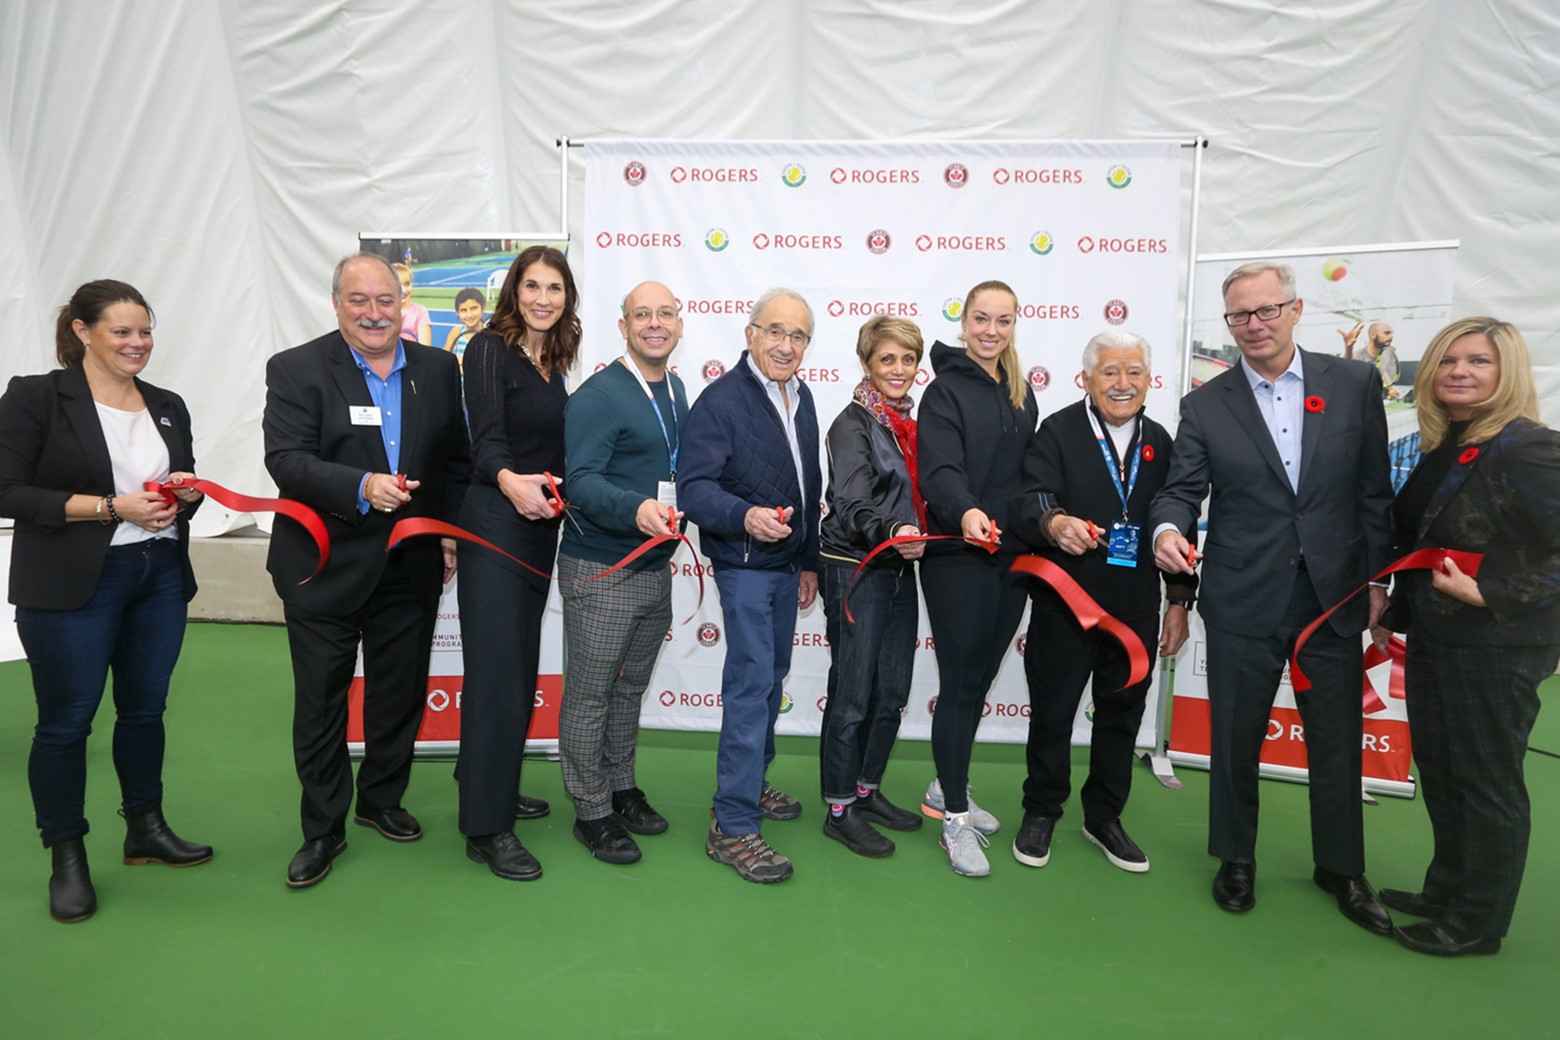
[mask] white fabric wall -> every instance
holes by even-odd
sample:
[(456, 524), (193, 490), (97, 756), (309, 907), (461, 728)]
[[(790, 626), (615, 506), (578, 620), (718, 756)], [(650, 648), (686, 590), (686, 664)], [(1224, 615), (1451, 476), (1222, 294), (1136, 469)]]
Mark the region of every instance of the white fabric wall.
[[(1454, 311), (1495, 313), (1519, 324), (1536, 350), (1547, 419), (1560, 423), (1560, 302), (1551, 265), (1560, 254), (1560, 8), (1551, 0), (1326, 0), (1302, 5), (1235, 0), (1124, 0), (973, 3), (953, 0), (651, 0), (575, 2), (524, 0), (5, 0), (0, 18), (0, 376), (51, 366), (53, 312), (80, 281), (109, 275), (137, 283), (158, 311), (158, 351), (147, 376), (184, 394), (192, 407), (201, 474), (251, 492), (266, 489), (259, 432), (265, 357), (329, 329), (328, 271), (361, 229), (524, 231), (558, 226), (557, 135), (707, 138), (1105, 138), (1208, 134), (1199, 251), (1213, 252), (1427, 239), (1461, 239)], [(581, 227), (580, 154), (572, 157), (569, 228)], [(231, 522), (209, 507), (197, 533), (216, 533)]]

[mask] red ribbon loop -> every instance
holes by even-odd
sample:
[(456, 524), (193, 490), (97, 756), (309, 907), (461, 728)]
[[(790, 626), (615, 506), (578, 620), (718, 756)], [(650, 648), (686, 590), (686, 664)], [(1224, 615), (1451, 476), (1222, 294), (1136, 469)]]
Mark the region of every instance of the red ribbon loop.
[(313, 572), (298, 584), (304, 584), (320, 574), (328, 562), (330, 551), (330, 539), (322, 518), (310, 507), (294, 500), (279, 498), (263, 498), (240, 494), (208, 480), (198, 479), (177, 484), (165, 484), (150, 481), (143, 484), (144, 490), (160, 495), (170, 503), (176, 501), (174, 489), (193, 489), (199, 491), (224, 506), (238, 512), (272, 512), (285, 516), (304, 527), (314, 540), (318, 555), (317, 565)]
[(986, 541), (968, 539), (961, 535), (907, 535), (892, 537), (880, 543), (871, 550), (851, 573), (843, 600), (847, 621), (853, 625), (856, 621), (850, 609), (849, 592), (864, 569), (878, 556), (888, 550), (901, 545), (947, 540), (961, 540), (985, 549), (989, 553), (995, 555), (998, 550), (998, 540), (1000, 533), (992, 523), (993, 538)]
[(1010, 570), (1030, 575), (1042, 581), (1054, 589), (1085, 630), (1098, 628), (1115, 638), (1127, 653), (1130, 667), (1129, 677), (1121, 690), (1143, 681), (1149, 673), (1149, 659), (1147, 651), (1137, 634), (1128, 626), (1108, 613), (1091, 597), (1055, 562), (1033, 554), (1023, 554), (1014, 560)]
[(389, 552), (407, 538), (423, 536), (434, 536), (470, 542), (491, 550), (509, 559), (523, 568), (550, 581), (553, 575), (548, 571), (543, 571), (516, 557), (491, 542), (460, 527), (430, 518), (414, 517), (397, 521), (390, 532), (385, 551)]
[[(1371, 669), (1390, 660), (1392, 664), (1389, 675), (1389, 697), (1401, 700), (1406, 698), (1405, 668), (1406, 644), (1402, 637), (1394, 635), (1390, 639), (1386, 650), (1379, 649), (1373, 642), (1365, 650), (1364, 667), (1367, 672)], [(1385, 705), (1367, 675), (1363, 679), (1362, 704), (1364, 714), (1371, 714), (1385, 709)]]

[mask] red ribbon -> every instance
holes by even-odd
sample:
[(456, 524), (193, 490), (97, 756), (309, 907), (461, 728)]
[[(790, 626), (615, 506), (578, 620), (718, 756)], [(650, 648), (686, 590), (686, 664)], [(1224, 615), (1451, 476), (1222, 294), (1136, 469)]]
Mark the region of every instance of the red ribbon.
[(209, 480), (198, 479), (177, 484), (167, 484), (151, 481), (143, 483), (144, 490), (161, 495), (169, 504), (177, 501), (173, 490), (192, 489), (197, 490), (228, 508), (240, 512), (272, 512), (288, 517), (301, 525), (312, 537), (317, 548), (318, 562), (314, 571), (298, 584), (304, 584), (321, 573), (329, 559), (330, 539), (323, 521), (315, 511), (303, 503), (288, 499), (254, 497), (235, 492)]
[(405, 539), (420, 536), (434, 536), (471, 542), (496, 552), (518, 564), (525, 569), (550, 581), (552, 577), (550, 571), (543, 571), (516, 557), (491, 542), (460, 527), (430, 518), (416, 517), (399, 520), (393, 527), (386, 544), (386, 552), (391, 551)]
[(1024, 554), (1015, 559), (1010, 570), (1027, 574), (1044, 582), (1055, 590), (1085, 630), (1098, 628), (1115, 638), (1127, 653), (1130, 667), (1129, 677), (1121, 690), (1145, 680), (1149, 671), (1149, 659), (1146, 649), (1135, 632), (1124, 623), (1110, 615), (1055, 562), (1033, 554)]
[(892, 537), (877, 545), (867, 554), (853, 571), (848, 581), (843, 601), (848, 622), (854, 624), (855, 620), (849, 606), (849, 592), (862, 572), (875, 557), (892, 548), (902, 545), (947, 540), (965, 541), (984, 549), (992, 555), (996, 554), (1001, 533), (996, 524), (991, 523), (992, 537), (985, 541), (967, 538), (961, 535), (908, 535)]
[(1334, 614), (1373, 582), (1389, 574), (1410, 570), (1439, 570), (1447, 560), (1452, 560), (1469, 577), (1476, 577), (1484, 558), (1483, 554), (1443, 548), (1422, 548), (1409, 553), (1391, 564), (1340, 600), (1302, 630), (1297, 638), (1290, 662), (1292, 683), (1295, 691), (1303, 692), (1311, 688), (1312, 684), (1298, 665), (1298, 654), (1314, 632)]
[[(678, 530), (678, 514), (674, 508), (667, 507), (667, 521), (672, 533), (652, 536), (631, 552), (606, 570), (585, 581), (590, 582), (600, 580), (630, 564), (646, 553), (668, 541), (675, 541), (686, 544), (697, 561), (697, 551), (685, 535)], [(699, 584), (699, 595), (694, 612), (681, 623), (685, 625), (695, 617), (701, 608), (704, 595), (704, 585), (702, 573), (696, 566), (695, 571)]]
[[(1406, 698), (1405, 666), (1406, 644), (1400, 636), (1393, 635), (1386, 650), (1382, 650), (1372, 643), (1367, 647), (1364, 657), (1364, 667), (1367, 671), (1390, 660), (1392, 664), (1389, 675), (1389, 697), (1401, 700)], [(1385, 705), (1367, 675), (1363, 681), (1362, 705), (1364, 714), (1371, 714), (1385, 709)]]

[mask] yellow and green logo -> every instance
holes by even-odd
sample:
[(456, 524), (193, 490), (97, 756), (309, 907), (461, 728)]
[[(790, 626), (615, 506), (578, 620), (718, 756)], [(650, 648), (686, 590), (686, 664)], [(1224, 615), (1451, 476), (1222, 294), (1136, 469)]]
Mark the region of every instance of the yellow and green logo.
[(716, 227), (708, 230), (704, 238), (704, 243), (711, 252), (719, 252), (724, 250), (729, 246), (731, 239), (723, 228)]
[(1132, 178), (1129, 168), (1121, 164), (1117, 164), (1109, 169), (1106, 175), (1106, 181), (1112, 188), (1122, 189), (1130, 185)]
[(1047, 255), (1054, 249), (1054, 241), (1049, 232), (1040, 231), (1033, 234), (1029, 240), (1029, 246), (1036, 255)]
[(779, 714), (785, 714), (790, 712), (794, 706), (794, 702), (790, 694), (783, 691), (782, 694), (781, 704), (779, 710)]
[(791, 163), (782, 168), (782, 180), (785, 185), (792, 188), (799, 187), (807, 181), (807, 175), (804, 167), (797, 163)]
[(942, 309), (942, 313), (945, 318), (950, 321), (958, 321), (961, 319), (963, 310), (963, 301), (958, 298), (950, 298), (945, 301)]

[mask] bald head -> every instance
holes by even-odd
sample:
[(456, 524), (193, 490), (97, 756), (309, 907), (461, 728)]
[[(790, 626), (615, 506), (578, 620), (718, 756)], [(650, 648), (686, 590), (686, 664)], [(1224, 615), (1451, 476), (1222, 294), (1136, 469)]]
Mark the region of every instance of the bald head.
[(634, 287), (623, 300), (623, 316), (618, 323), (631, 359), (647, 379), (656, 380), (663, 378), (668, 358), (682, 336), (682, 321), (678, 314), (677, 300), (668, 287), (658, 282), (646, 281)]
[(1372, 356), (1378, 355), (1384, 347), (1389, 347), (1393, 344), (1394, 330), (1390, 324), (1383, 322), (1375, 322), (1369, 326), (1368, 331), (1370, 352)]

